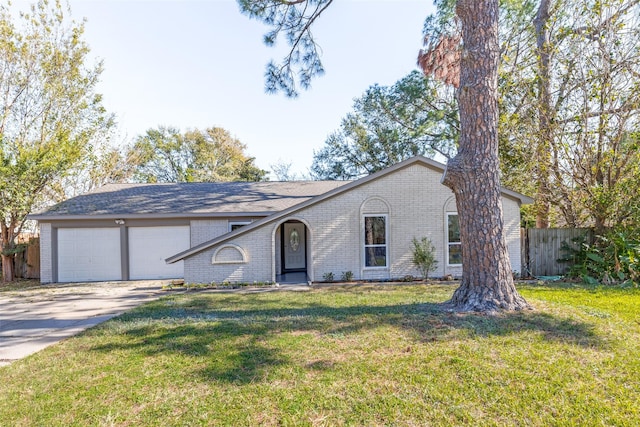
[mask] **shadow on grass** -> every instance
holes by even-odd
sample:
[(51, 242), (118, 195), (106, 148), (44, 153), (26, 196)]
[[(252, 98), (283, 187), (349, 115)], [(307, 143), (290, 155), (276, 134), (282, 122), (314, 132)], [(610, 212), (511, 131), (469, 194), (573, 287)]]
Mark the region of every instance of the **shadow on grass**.
[(516, 335), (520, 333), (535, 332), (546, 341), (580, 346), (601, 348), (606, 345), (596, 333), (592, 324), (535, 311), (508, 313), (492, 316), (469, 313), (464, 314), (447, 312), (439, 303), (421, 303), (378, 305), (367, 304), (336, 307), (314, 302), (292, 301), (293, 307), (258, 308), (261, 301), (247, 301), (249, 297), (235, 296), (213, 303), (209, 296), (202, 294), (185, 297), (186, 304), (172, 305), (172, 300), (158, 300), (117, 318), (96, 331), (115, 328), (119, 337), (94, 347), (95, 351), (131, 350), (148, 355), (174, 353), (182, 356), (204, 358), (206, 365), (200, 372), (206, 380), (242, 384), (264, 380), (272, 368), (289, 363), (288, 358), (273, 341), (276, 337), (286, 334), (299, 334), (309, 333), (320, 338), (347, 336), (386, 326), (407, 331), (416, 342), (432, 343), (481, 337)]

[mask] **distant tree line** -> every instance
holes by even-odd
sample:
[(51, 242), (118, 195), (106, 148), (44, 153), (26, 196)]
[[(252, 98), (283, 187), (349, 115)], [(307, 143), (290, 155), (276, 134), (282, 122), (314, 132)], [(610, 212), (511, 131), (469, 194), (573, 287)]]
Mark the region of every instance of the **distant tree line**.
[(102, 145), (88, 157), (87, 162), (67, 176), (74, 182), (65, 181), (60, 183), (60, 194), (55, 198), (61, 200), (75, 194), (85, 192), (110, 182), (140, 182), (147, 183), (172, 182), (260, 181), (266, 179), (268, 172), (255, 166), (255, 159), (245, 154), (246, 146), (224, 129), (217, 126), (203, 130), (193, 129), (182, 132), (174, 127), (159, 126), (148, 130), (129, 144), (125, 143), (118, 147)]

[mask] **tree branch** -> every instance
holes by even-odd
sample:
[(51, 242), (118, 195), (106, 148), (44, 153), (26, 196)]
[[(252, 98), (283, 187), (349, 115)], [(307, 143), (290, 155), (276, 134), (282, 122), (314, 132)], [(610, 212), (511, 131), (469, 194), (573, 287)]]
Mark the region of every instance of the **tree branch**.
[(599, 117), (606, 115), (616, 114), (638, 110), (638, 107), (634, 105), (627, 105), (622, 107), (613, 109), (609, 109), (600, 111), (592, 111), (584, 113), (574, 117), (561, 120), (555, 120), (554, 123), (559, 125), (566, 124), (580, 120)]

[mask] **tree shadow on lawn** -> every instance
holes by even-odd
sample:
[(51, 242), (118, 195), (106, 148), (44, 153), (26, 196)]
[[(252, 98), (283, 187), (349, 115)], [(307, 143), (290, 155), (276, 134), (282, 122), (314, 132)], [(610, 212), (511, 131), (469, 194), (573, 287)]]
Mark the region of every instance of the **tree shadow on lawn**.
[(162, 306), (162, 300), (153, 302), (110, 321), (121, 324), (126, 339), (117, 339), (112, 342), (94, 347), (94, 351), (130, 350), (149, 355), (173, 353), (188, 357), (205, 358), (207, 366), (201, 370), (201, 375), (208, 380), (242, 384), (263, 380), (270, 369), (291, 362), (271, 340), (281, 334), (299, 334), (309, 333), (321, 336), (346, 336), (385, 326), (395, 327), (410, 332), (411, 338), (423, 343), (496, 336), (506, 336), (535, 331), (546, 341), (568, 344), (588, 348), (605, 348), (607, 344), (595, 333), (595, 325), (570, 318), (562, 318), (547, 313), (532, 311), (486, 315), (474, 313), (453, 313), (445, 310), (441, 303), (422, 303), (386, 305), (356, 305), (344, 307), (335, 307), (314, 303), (307, 304), (303, 307), (252, 309), (211, 308), (211, 300), (205, 296), (192, 296), (187, 307)]

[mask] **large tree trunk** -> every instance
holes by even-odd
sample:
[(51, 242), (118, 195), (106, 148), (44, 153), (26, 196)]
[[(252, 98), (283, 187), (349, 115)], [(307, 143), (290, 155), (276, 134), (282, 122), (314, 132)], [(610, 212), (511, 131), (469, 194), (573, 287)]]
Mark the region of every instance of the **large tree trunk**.
[(9, 251), (14, 245), (14, 223), (10, 221), (9, 227), (4, 221), (0, 221), (0, 251), (2, 263), (2, 282), (10, 282), (14, 280), (15, 276), (13, 259), (14, 255)]
[(536, 34), (536, 47), (538, 62), (538, 137), (536, 149), (537, 175), (537, 190), (535, 206), (536, 214), (536, 228), (549, 228), (550, 203), (549, 199), (550, 187), (551, 147), (552, 133), (551, 120), (552, 110), (551, 99), (550, 52), (551, 48), (549, 40), (549, 34), (548, 23), (550, 15), (551, 0), (541, 0), (534, 22)]
[(451, 188), (455, 193), (460, 226), (463, 272), (461, 284), (449, 302), (455, 309), (465, 311), (477, 311), (518, 310), (530, 307), (515, 289), (505, 238), (499, 172), (497, 125), (498, 121), (497, 82), (499, 53), (498, 38), (498, 0), (457, 0), (456, 12), (461, 20), (463, 45), (460, 67), (460, 85), (458, 89), (461, 128), (458, 154), (448, 164), (443, 183)]
[(6, 255), (2, 254), (1, 256), (2, 262), (2, 266), (3, 282), (12, 282), (15, 278), (15, 274), (14, 270), (13, 255)]

